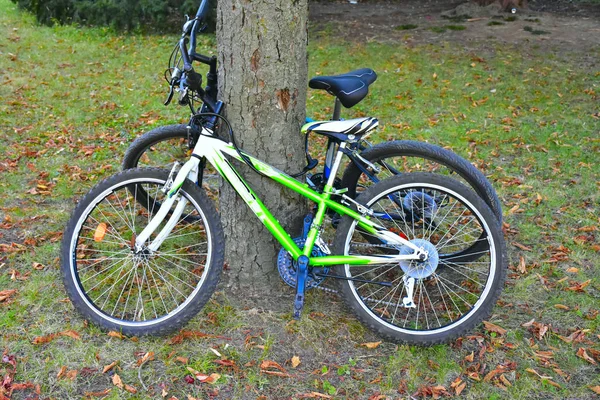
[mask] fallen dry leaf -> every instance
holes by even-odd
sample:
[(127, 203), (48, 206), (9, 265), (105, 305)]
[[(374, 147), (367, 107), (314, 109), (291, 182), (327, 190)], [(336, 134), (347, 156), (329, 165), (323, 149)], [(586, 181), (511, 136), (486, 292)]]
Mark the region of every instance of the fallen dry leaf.
[(533, 374), (537, 376), (541, 379), (546, 380), (552, 380), (552, 378), (551, 376), (547, 376), (539, 374), (537, 371), (531, 368), (527, 368), (526, 371)]
[(124, 387), (125, 390), (133, 394), (135, 394), (137, 393), (137, 389), (132, 386), (125, 384)]
[(64, 375), (65, 376), (67, 370), (67, 366), (62, 366), (58, 373), (57, 373), (56, 377), (57, 379), (61, 379)]
[(231, 367), (235, 369), (237, 368), (235, 361), (231, 360), (221, 359), (219, 360), (214, 360), (213, 362), (216, 364), (221, 365), (227, 367)]
[(69, 380), (73, 381), (77, 377), (78, 371), (76, 370), (71, 370), (67, 372), (66, 376)]
[(84, 393), (86, 397), (104, 397), (108, 395), (111, 391), (113, 389), (108, 388), (103, 391), (95, 392), (86, 392)]
[(299, 394), (295, 396), (299, 398), (299, 399), (306, 398), (317, 398), (328, 399), (332, 399), (332, 397), (328, 395), (317, 392), (311, 392), (309, 393)]
[(580, 342), (584, 340), (586, 332), (590, 331), (588, 330), (577, 330), (567, 337), (561, 336), (562, 335), (557, 335), (560, 339), (567, 343)]
[(512, 383), (506, 378), (504, 374), (501, 374), (499, 378), (503, 385), (511, 387), (512, 385)]
[(105, 373), (113, 369), (118, 363), (118, 361), (115, 361), (105, 366), (104, 367), (102, 371), (102, 373)]
[(297, 368), (297, 367), (301, 362), (299, 357), (297, 356), (293, 356), (291, 360), (292, 369), (293, 368)]
[(42, 270), (46, 267), (44, 265), (38, 262), (33, 262), (32, 266), (34, 270)]
[(494, 332), (500, 335), (502, 335), (506, 334), (507, 330), (499, 326), (494, 324), (487, 321), (483, 321), (484, 326), (487, 331)]
[(118, 332), (114, 331), (109, 331), (107, 334), (108, 336), (120, 339), (124, 339), (125, 337), (124, 335)]
[(512, 246), (513, 245), (518, 248), (525, 251), (532, 251), (532, 248), (524, 245), (517, 242), (512, 242)]
[(266, 375), (271, 375), (283, 377), (291, 377), (287, 372), (281, 365), (274, 361), (265, 360), (261, 362), (260, 367), (261, 373), (268, 374)]
[(76, 331), (72, 330), (67, 330), (59, 333), (59, 335), (63, 336), (67, 336), (77, 340), (81, 340), (80, 336)]
[(569, 291), (582, 292), (584, 288), (588, 286), (591, 282), (591, 279), (590, 279), (586, 281), (567, 288), (565, 290)]
[(187, 367), (187, 370), (192, 373), (195, 377), (196, 379), (202, 383), (208, 383), (210, 384), (216, 382), (221, 376), (221, 375), (217, 373), (213, 373), (209, 375), (203, 374), (198, 371), (197, 371), (190, 367)]
[(555, 304), (554, 306), (555, 308), (567, 311), (571, 310), (570, 309), (568, 306), (561, 304)]
[(178, 344), (182, 343), (185, 339), (201, 338), (205, 338), (209, 337), (211, 338), (230, 339), (222, 336), (217, 336), (208, 334), (198, 331), (182, 330), (176, 335), (171, 338), (167, 343), (171, 345)]
[(51, 341), (56, 337), (56, 334), (51, 334), (49, 335), (36, 337), (32, 342), (33, 344), (37, 345), (49, 343)]
[(359, 346), (367, 347), (366, 348), (370, 349), (374, 349), (378, 347), (382, 342), (383, 341), (379, 341), (377, 342), (369, 342), (363, 343)]
[(580, 347), (577, 352), (576, 355), (579, 357), (592, 364), (595, 365), (597, 364), (595, 360), (589, 356), (585, 349)]
[(596, 361), (600, 362), (600, 351), (590, 348), (588, 348), (587, 351)]
[(520, 262), (519, 260), (518, 270), (521, 274), (525, 274), (527, 272), (526, 267), (526, 265), (525, 260), (523, 256), (520, 256)]
[(474, 352), (472, 351), (469, 355), (465, 356), (464, 360), (468, 362), (473, 362), (474, 358)]
[(124, 388), (123, 382), (122, 381), (119, 375), (115, 373), (112, 378), (112, 384), (122, 389)]
[(154, 360), (154, 352), (146, 352), (141, 358), (137, 360), (137, 365), (139, 366), (149, 361)]
[(523, 327), (527, 327), (529, 331), (533, 333), (538, 339), (540, 341), (549, 330), (551, 326), (546, 324), (535, 322), (535, 319), (532, 319), (532, 320), (526, 323), (522, 324)]
[(187, 357), (178, 356), (174, 359), (177, 361), (184, 364), (187, 364), (189, 360)]
[(10, 297), (16, 293), (17, 293), (17, 290), (15, 289), (11, 289), (9, 290), (4, 290), (0, 291), (0, 302), (2, 302), (9, 299)]
[(596, 386), (590, 386), (589, 389), (600, 395), (600, 385)]
[(466, 382), (462, 381), (463, 380), (459, 377), (457, 377), (451, 384), (451, 389), (452, 387), (455, 391), (455, 395), (458, 396), (459, 396), (461, 392), (465, 389), (466, 385)]

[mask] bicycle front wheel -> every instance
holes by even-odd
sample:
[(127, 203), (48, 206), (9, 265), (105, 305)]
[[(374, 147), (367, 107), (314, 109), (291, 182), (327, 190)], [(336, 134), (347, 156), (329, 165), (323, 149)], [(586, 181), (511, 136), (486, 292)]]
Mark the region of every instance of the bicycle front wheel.
[[(161, 191), (168, 177), (168, 171), (159, 169), (135, 169), (122, 172), (103, 181), (92, 189), (78, 204), (66, 228), (61, 249), (61, 271), (66, 290), (75, 308), (85, 317), (107, 330), (116, 330), (131, 335), (160, 335), (179, 329), (200, 310), (214, 292), (222, 270), (224, 259), (224, 238), (217, 212), (205, 194), (192, 182), (186, 181), (179, 192), (186, 203), (185, 208), (169, 235), (157, 250), (135, 248), (136, 237), (141, 233), (167, 196)], [(153, 240), (173, 213), (176, 201), (171, 211), (149, 240)], [(140, 193), (144, 193), (142, 199), (138, 198)]]
[[(500, 227), (493, 213), (483, 200), (465, 186), (447, 177), (426, 173), (414, 173), (391, 177), (370, 187), (356, 200), (374, 211), (373, 217), (380, 224), (427, 251), (429, 255), (425, 262), (407, 261), (377, 265), (355, 266), (339, 266), (337, 273), (351, 279), (358, 279), (362, 281), (341, 281), (341, 292), (346, 302), (363, 323), (385, 338), (394, 341), (420, 345), (429, 345), (449, 341), (471, 329), (490, 313), (502, 289), (506, 274), (505, 259), (505, 247)], [(393, 246), (377, 241), (369, 240), (369, 234), (361, 230), (354, 219), (345, 216), (339, 226), (334, 246), (335, 254), (372, 256), (398, 254), (412, 254), (412, 250), (406, 246)], [(465, 249), (476, 249), (478, 254), (465, 257)], [(477, 241), (486, 241), (486, 246), (473, 246)]]

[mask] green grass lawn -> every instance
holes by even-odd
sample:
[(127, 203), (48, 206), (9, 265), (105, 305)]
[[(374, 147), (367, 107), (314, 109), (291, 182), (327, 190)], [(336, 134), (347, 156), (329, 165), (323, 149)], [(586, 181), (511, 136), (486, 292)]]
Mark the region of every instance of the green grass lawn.
[[(229, 304), (225, 292), (218, 292), (203, 312), (188, 325), (188, 333), (166, 338), (114, 338), (78, 317), (68, 300), (59, 277), (59, 240), (76, 200), (99, 180), (118, 170), (124, 150), (136, 136), (156, 126), (185, 121), (187, 110), (161, 106), (167, 91), (162, 75), (175, 36), (118, 35), (108, 30), (37, 26), (32, 17), (16, 10), (9, 0), (0, 0), (0, 194), (0, 293), (0, 333), (0, 350), (4, 353), (0, 374), (12, 376), (11, 356), (16, 362), (15, 382), (25, 386), (13, 392), (13, 398), (27, 398), (39, 390), (42, 398), (175, 398), (318, 398), (316, 393), (333, 398), (397, 398), (448, 395), (476, 399), (523, 398), (592, 398), (600, 387), (600, 231), (600, 69), (578, 61), (578, 54), (558, 54), (508, 46), (491, 40), (476, 53), (452, 43), (406, 47), (402, 45), (343, 43), (323, 35), (310, 41), (309, 73), (334, 74), (365, 66), (373, 68), (380, 76), (366, 99), (343, 116), (377, 115), (382, 125), (376, 140), (409, 138), (439, 144), (467, 158), (490, 178), (500, 195), (505, 211), (505, 230), (510, 258), (509, 282), (489, 321), (507, 330), (501, 335), (481, 328), (452, 344), (421, 348), (383, 343), (371, 349), (360, 344), (379, 341), (340, 306), (336, 296), (311, 292), (303, 321), (291, 322), (292, 293), (283, 289), (280, 309), (243, 309)], [(308, 115), (326, 119), (331, 113), (332, 98), (322, 92), (309, 92)], [(201, 373), (219, 375), (215, 383), (185, 383), (188, 367)], [(287, 372), (287, 377), (273, 376), (260, 369), (263, 360), (277, 361)], [(205, 36), (200, 43), (209, 54), (215, 48), (214, 37)], [(122, 379), (123, 389), (115, 386), (115, 373)], [(152, 351), (153, 359), (141, 364), (142, 357)], [(300, 365), (292, 367), (292, 356), (300, 357)], [(198, 330), (212, 337), (193, 337)], [(116, 366), (103, 374), (103, 368), (115, 362)]]

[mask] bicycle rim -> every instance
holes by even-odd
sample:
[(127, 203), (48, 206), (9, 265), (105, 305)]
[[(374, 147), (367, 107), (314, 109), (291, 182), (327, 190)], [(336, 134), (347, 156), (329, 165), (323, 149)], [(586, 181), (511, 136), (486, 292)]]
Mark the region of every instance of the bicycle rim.
[[(491, 293), (497, 267), (497, 247), (493, 240), (489, 225), (478, 210), (464, 197), (455, 191), (440, 185), (428, 183), (409, 183), (391, 188), (376, 195), (367, 205), (376, 212), (399, 215), (404, 218), (374, 218), (390, 230), (420, 246), (426, 247), (430, 254), (430, 262), (420, 263), (416, 261), (361, 267), (345, 265), (344, 270), (347, 277), (364, 279), (373, 283), (348, 282), (351, 292), (364, 311), (379, 323), (397, 332), (413, 335), (432, 335), (447, 332), (456, 328), (475, 314)], [(343, 254), (383, 255), (396, 254), (412, 254), (407, 246), (396, 248), (381, 244), (373, 243), (365, 232), (358, 229), (354, 220), (347, 234)], [(398, 198), (403, 201), (414, 194), (428, 193), (433, 197), (441, 199), (440, 206), (407, 208), (401, 209), (398, 204)], [(474, 248), (473, 243), (484, 239), (488, 244), (470, 259), (454, 262), (452, 254), (459, 253), (464, 249)], [(410, 298), (404, 278), (414, 278), (413, 307), (406, 306), (404, 299)]]
[[(116, 184), (104, 191), (91, 202), (81, 215), (74, 230), (70, 245), (70, 270), (76, 289), (92, 311), (105, 320), (124, 326), (140, 327), (158, 324), (173, 317), (186, 308), (202, 288), (211, 262), (212, 236), (204, 214), (194, 198), (181, 190), (188, 203), (173, 230), (156, 252), (145, 251), (136, 253), (133, 249), (136, 237), (148, 223), (152, 214), (158, 212), (158, 203), (166, 196), (160, 191), (165, 180), (147, 177), (130, 179)], [(152, 198), (144, 194), (145, 208), (137, 197), (139, 193), (152, 193)], [(150, 242), (161, 229), (162, 224), (151, 237)], [(196, 217), (189, 223), (191, 216)]]

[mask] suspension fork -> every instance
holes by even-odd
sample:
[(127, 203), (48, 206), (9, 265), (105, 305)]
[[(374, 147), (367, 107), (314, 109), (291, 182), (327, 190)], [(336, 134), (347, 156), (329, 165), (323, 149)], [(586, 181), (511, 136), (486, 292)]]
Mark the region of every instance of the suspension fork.
[[(179, 191), (186, 179), (197, 181), (200, 173), (199, 169), (202, 159), (196, 156), (192, 156), (181, 168), (174, 179), (172, 179), (178, 166), (177, 161), (174, 165), (167, 181), (162, 191), (167, 193), (167, 198), (161, 205), (158, 211), (141, 233), (135, 238), (135, 251), (139, 252), (146, 248), (152, 252), (156, 251), (169, 235), (181, 217), (188, 202), (186, 198), (180, 195)], [(156, 231), (167, 216), (175, 202), (178, 202), (169, 218), (157, 236), (147, 246), (146, 244), (152, 234)]]

